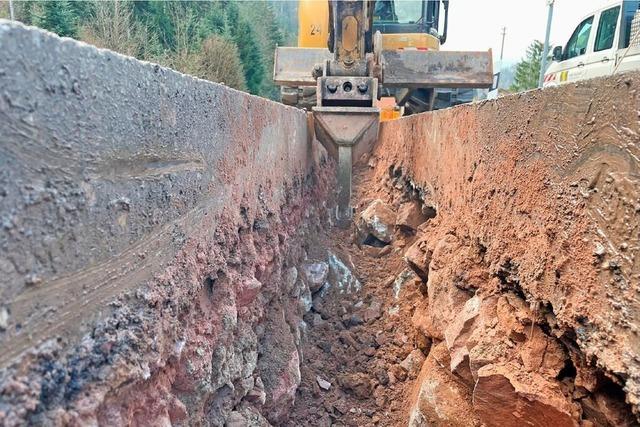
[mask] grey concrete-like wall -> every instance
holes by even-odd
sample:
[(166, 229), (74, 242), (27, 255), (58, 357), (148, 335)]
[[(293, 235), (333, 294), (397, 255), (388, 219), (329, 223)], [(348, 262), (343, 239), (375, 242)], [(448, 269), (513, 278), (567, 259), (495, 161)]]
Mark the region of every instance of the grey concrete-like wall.
[(0, 348), (0, 367), (5, 367), (20, 354), (47, 339), (59, 336), (77, 336), (96, 318), (115, 295), (142, 284), (169, 263), (206, 216), (215, 217), (227, 210), (238, 210), (242, 199), (247, 206), (263, 205), (278, 209), (285, 197), (284, 187), (302, 181), (311, 168), (305, 113), (213, 83), (197, 79), (160, 67), (7, 21), (0, 21)]

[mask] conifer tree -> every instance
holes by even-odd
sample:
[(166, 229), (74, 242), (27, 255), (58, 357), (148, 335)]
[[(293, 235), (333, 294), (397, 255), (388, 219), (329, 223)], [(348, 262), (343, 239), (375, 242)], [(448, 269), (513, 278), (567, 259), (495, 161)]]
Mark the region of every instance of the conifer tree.
[(261, 53), (256, 38), (254, 31), (249, 22), (240, 15), (237, 4), (230, 2), (226, 6), (227, 16), (227, 22), (226, 29), (227, 33), (237, 46), (243, 66), (246, 84), (250, 93), (255, 94), (259, 94), (264, 76), (264, 66)]
[(534, 40), (528, 48), (525, 59), (518, 63), (516, 67), (514, 82), (510, 89), (514, 91), (523, 91), (535, 88), (538, 86), (538, 82), (541, 65), (544, 46), (542, 42)]
[(274, 51), (276, 46), (280, 46), (284, 45), (284, 39), (283, 34), (274, 12), (272, 4), (268, 2), (239, 2), (240, 16), (249, 22), (251, 22), (262, 58), (263, 68), (264, 73), (261, 86), (258, 95), (276, 100), (280, 100), (280, 89), (273, 82), (271, 73), (273, 69)]
[(33, 9), (33, 16), (32, 18), (33, 24), (53, 32), (60, 36), (69, 37), (77, 37), (76, 18), (75, 9), (68, 0), (59, 0), (53, 1), (38, 2), (38, 7)]

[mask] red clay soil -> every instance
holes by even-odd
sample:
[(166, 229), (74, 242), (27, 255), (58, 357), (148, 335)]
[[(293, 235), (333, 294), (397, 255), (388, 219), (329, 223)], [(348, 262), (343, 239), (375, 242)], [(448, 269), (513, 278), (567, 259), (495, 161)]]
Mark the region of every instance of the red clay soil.
[[(339, 256), (363, 285), (360, 291), (347, 295), (334, 288), (314, 296), (312, 311), (304, 317), (309, 327), (302, 349), (301, 384), (286, 425), (411, 426), (623, 426), (638, 425), (635, 414), (635, 363), (625, 355), (627, 365), (618, 369), (615, 360), (604, 356), (626, 342), (624, 334), (601, 335), (598, 302), (585, 296), (609, 292), (608, 301), (619, 295), (604, 282), (621, 280), (615, 257), (600, 249), (587, 203), (606, 183), (611, 172), (603, 165), (592, 188), (585, 184), (586, 195), (578, 196), (590, 169), (582, 166), (586, 160), (561, 160), (552, 154), (561, 143), (545, 141), (551, 135), (537, 122), (530, 134), (522, 131), (542, 107), (529, 105), (538, 99), (530, 93), (526, 109), (516, 97), (492, 104), (471, 106), (398, 121), (383, 127), (379, 144), (366, 167), (355, 173), (356, 226), (347, 231), (331, 229), (321, 242), (310, 243), (318, 252), (308, 251), (312, 259), (327, 259), (326, 248)], [(360, 216), (367, 217), (375, 209), (379, 221), (389, 223), (394, 235), (377, 234), (364, 245)], [(436, 216), (409, 231), (393, 225), (410, 219), (409, 208), (417, 204), (424, 215)], [(582, 125), (563, 118), (554, 132), (570, 136)], [(622, 302), (609, 317), (637, 309), (635, 301)], [(547, 102), (556, 102), (564, 93), (548, 93)], [(636, 224), (638, 213), (626, 219)], [(610, 94), (599, 103), (608, 105)], [(578, 158), (584, 147), (572, 154)]]
[[(637, 425), (640, 406), (640, 358), (638, 354), (638, 250), (639, 209), (637, 96), (640, 79), (636, 74), (525, 94), (385, 123), (369, 164), (371, 170), (359, 173), (356, 194), (358, 213), (366, 216), (372, 208), (380, 211), (379, 220), (393, 223), (410, 202), (421, 204), (421, 209), (437, 211), (437, 216), (418, 227), (413, 238), (397, 230), (386, 249), (359, 248), (352, 234), (331, 232), (336, 240), (325, 243), (344, 255), (363, 284), (362, 292), (349, 300), (342, 295), (320, 301), (320, 327), (310, 318), (309, 340), (303, 349), (303, 381), (290, 425), (342, 424), (500, 426), (612, 426)], [(392, 286), (408, 265), (422, 280), (409, 280), (400, 294), (399, 313), (394, 319)], [(416, 380), (402, 378), (398, 365), (408, 366), (420, 353), (426, 357)], [(360, 318), (375, 300), (382, 305), (382, 316), (376, 320)], [(388, 237), (381, 234), (369, 242), (377, 246)]]

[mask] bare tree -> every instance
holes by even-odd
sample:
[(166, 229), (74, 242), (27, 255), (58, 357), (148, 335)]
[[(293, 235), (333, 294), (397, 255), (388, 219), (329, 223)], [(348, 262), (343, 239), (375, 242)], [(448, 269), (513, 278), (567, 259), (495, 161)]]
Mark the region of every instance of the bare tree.
[(217, 82), (222, 82), (231, 87), (242, 90), (246, 89), (246, 85), (240, 56), (236, 45), (223, 37), (214, 35), (206, 39), (202, 46), (202, 50), (198, 56), (198, 65), (195, 73), (198, 77)]
[[(168, 13), (172, 21), (174, 30), (173, 35), (174, 51), (170, 56), (167, 61), (172, 68), (188, 73), (193, 74), (197, 65), (197, 55), (194, 55), (193, 50), (196, 26), (197, 21), (192, 9), (183, 7), (179, 2), (167, 2)], [(167, 40), (164, 44), (169, 44)]]
[(120, 0), (94, 2), (94, 19), (80, 29), (81, 39), (96, 46), (113, 50), (123, 54), (145, 59), (149, 59), (151, 55), (149, 51), (149, 35), (145, 27), (133, 19), (132, 6), (131, 2)]
[(8, 1), (6, 1), (0, 0), (0, 18), (7, 19), (11, 19), (10, 14), (9, 4)]

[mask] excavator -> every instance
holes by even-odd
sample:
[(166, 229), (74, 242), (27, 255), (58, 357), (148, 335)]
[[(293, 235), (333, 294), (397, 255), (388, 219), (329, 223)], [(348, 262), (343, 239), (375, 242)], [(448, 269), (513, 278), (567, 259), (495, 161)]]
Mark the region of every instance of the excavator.
[[(299, 34), (297, 47), (276, 47), (274, 63), (274, 82), (282, 88), (282, 102), (311, 110), (315, 136), (337, 163), (337, 206), (335, 212), (336, 223), (343, 228), (352, 221), (351, 193), (352, 167), (368, 155), (377, 141), (380, 121), (397, 118), (401, 112), (411, 114), (432, 110), (436, 88), (490, 88), (493, 83), (492, 55), (490, 50), (485, 52), (441, 51), (440, 46), (446, 42), (448, 27), (449, 0), (298, 0)], [(438, 32), (443, 11), (443, 32)], [(393, 100), (391, 108), (382, 100)]]

